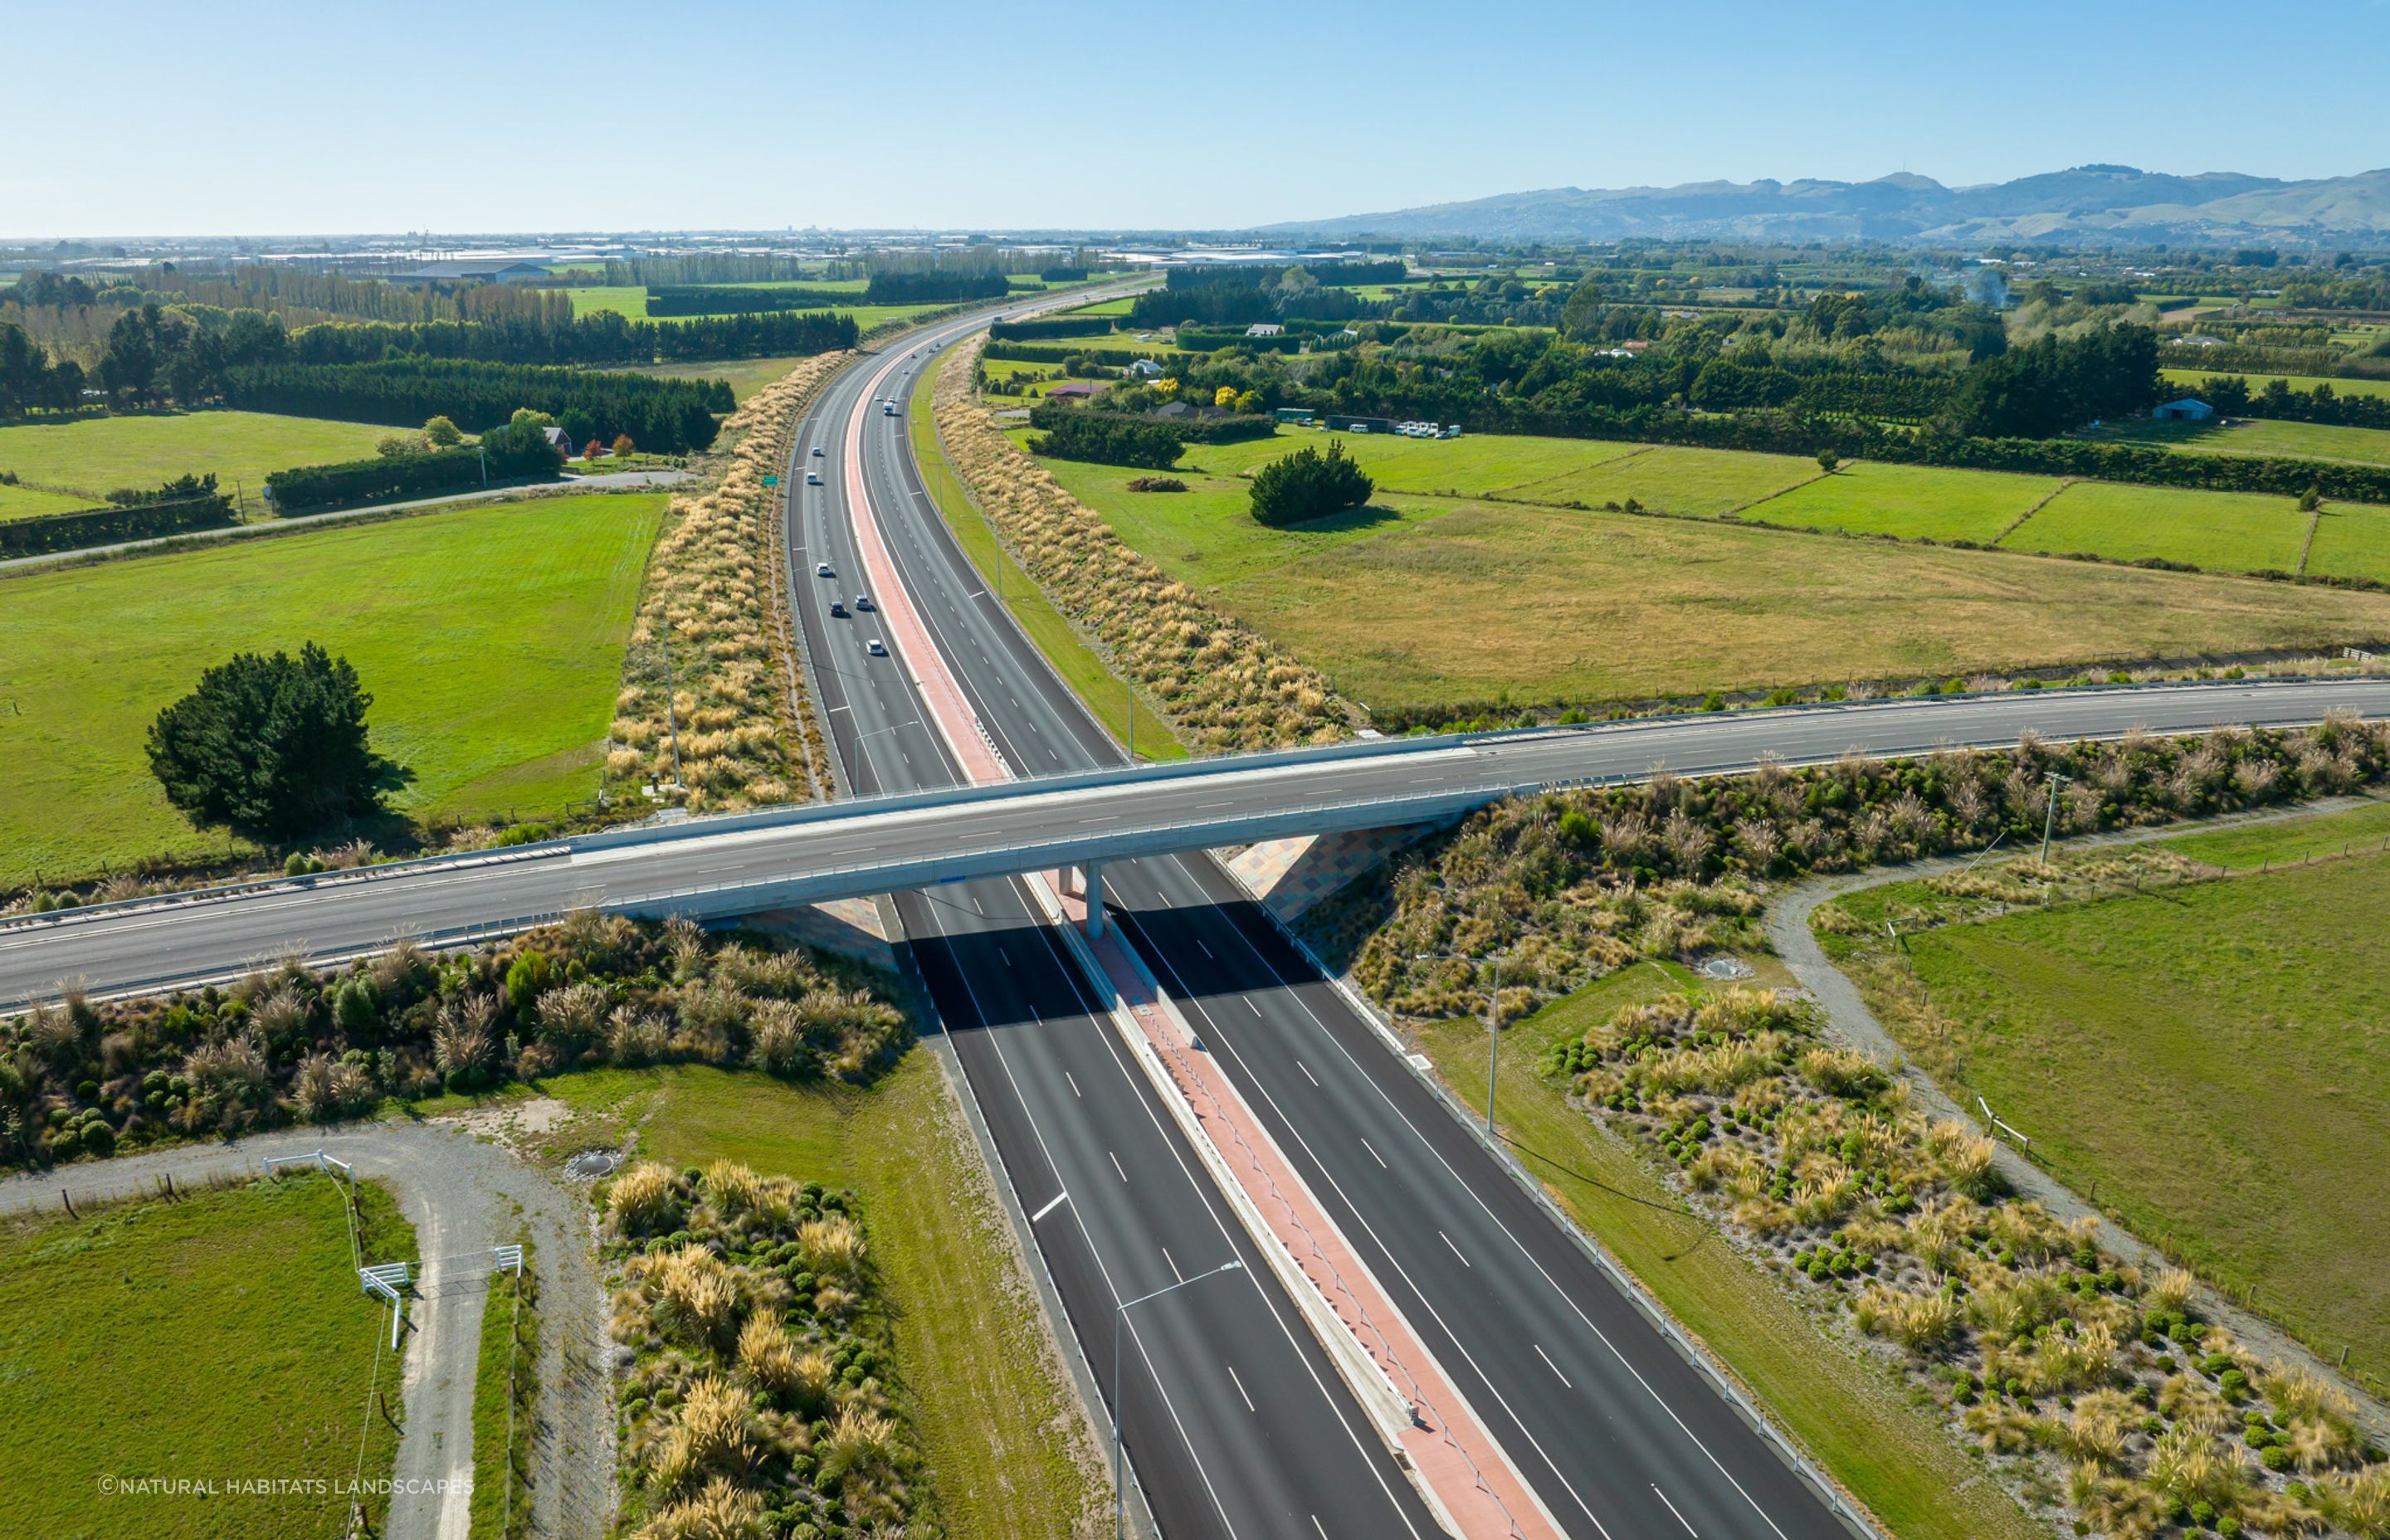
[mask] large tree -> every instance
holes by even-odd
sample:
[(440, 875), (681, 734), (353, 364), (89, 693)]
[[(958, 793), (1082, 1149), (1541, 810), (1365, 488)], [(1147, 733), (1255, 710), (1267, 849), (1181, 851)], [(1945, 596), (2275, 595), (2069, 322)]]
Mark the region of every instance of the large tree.
[(311, 642), (298, 655), (240, 653), (204, 672), (193, 692), (163, 709), (150, 727), (148, 743), (150, 764), (170, 801), (197, 824), (226, 827), (255, 838), (288, 839), (377, 809), (392, 766), (370, 749), (365, 715), (371, 702), (350, 664)]

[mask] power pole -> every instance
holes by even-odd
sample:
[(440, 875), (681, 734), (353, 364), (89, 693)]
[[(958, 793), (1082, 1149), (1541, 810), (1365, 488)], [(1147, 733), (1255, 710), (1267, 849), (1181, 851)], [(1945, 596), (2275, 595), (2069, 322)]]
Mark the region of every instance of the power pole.
[(669, 620), (662, 635), (667, 677), (667, 713), (674, 765), (673, 782), (675, 789), (684, 789), (681, 762), (677, 738), (675, 689), (669, 639)]
[(2072, 777), (2054, 774), (2049, 778), (2044, 833), (2041, 846), (2040, 860), (2046, 866), (2049, 858), (2049, 850), (2054, 822), (2055, 802), (2059, 788), (2062, 785), (2071, 783)]

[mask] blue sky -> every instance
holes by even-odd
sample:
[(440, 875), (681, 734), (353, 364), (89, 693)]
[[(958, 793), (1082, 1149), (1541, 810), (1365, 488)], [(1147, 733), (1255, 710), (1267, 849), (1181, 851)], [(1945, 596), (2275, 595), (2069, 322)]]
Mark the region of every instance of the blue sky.
[(1451, 4), (1150, 3), (617, 4), (617, 0), (371, 7), (241, 0), (220, 7), (128, 0), (101, 13), (57, 4), (14, 9), (0, 123), (0, 236), (833, 225), (1207, 227), (1363, 212), (1535, 187), (1920, 172), (1958, 185), (2100, 160), (2182, 173), (2225, 169), (2291, 177), (2343, 174), (2390, 160), (2390, 94), (2359, 86), (2390, 74), (2390, 0), (2311, 0), (2287, 32), (2242, 4), (1767, 5)]

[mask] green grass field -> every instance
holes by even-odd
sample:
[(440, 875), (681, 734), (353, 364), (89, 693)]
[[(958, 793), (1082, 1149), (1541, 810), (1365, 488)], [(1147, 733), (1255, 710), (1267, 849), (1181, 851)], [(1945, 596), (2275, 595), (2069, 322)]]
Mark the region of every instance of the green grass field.
[(1858, 462), (1744, 509), (1744, 517), (1770, 523), (1908, 538), (1990, 542), (2062, 484), (2054, 478)]
[(580, 496), (484, 505), (0, 580), (0, 753), (12, 768), (0, 781), (0, 884), (89, 871), (158, 853), (211, 847), (163, 799), (146, 765), (142, 738), (155, 712), (236, 650), (297, 647), (313, 639), (353, 662), (375, 702), (369, 717), (377, 748), (415, 773), (396, 806), (413, 815), (464, 815), (517, 809), (526, 817), (593, 793), (635, 597), (666, 498), (653, 494)]
[(84, 491), (96, 497), (119, 489), (148, 490), (184, 474), (215, 474), (226, 492), (241, 480), (252, 503), (260, 497), (265, 475), (277, 469), (372, 456), (379, 441), (393, 430), (382, 426), (245, 412), (212, 411), (185, 414), (118, 417), (0, 426), (0, 468), (44, 485)]
[[(646, 287), (620, 286), (598, 286), (567, 289), (577, 315), (612, 310), (633, 319), (654, 319), (662, 324), (674, 324), (700, 317), (650, 317), (648, 313)], [(822, 307), (836, 314), (854, 316), (859, 331), (866, 332), (893, 318), (906, 317), (946, 307), (939, 305), (867, 305), (857, 303)], [(722, 287), (765, 289), (784, 287), (822, 288), (848, 287), (826, 282), (785, 285), (762, 284)], [(859, 293), (861, 285), (853, 285)]]
[(2140, 420), (2118, 426), (2099, 435), (2108, 440), (2154, 444), (2186, 453), (2282, 456), (2390, 467), (2390, 430), (2262, 419), (2237, 419), (2230, 424)]
[[(2272, 379), (2282, 379), (2289, 389), (2304, 393), (2311, 392), (2319, 385), (2329, 383), (2335, 394), (2390, 395), (2390, 379), (2323, 378), (2319, 377), (2248, 374), (2246, 378), (2253, 391), (2263, 391)], [(2229, 370), (2166, 368), (2159, 372), (2171, 384), (2185, 387), (2192, 393), (2207, 379), (2228, 376), (2242, 372)]]
[[(1579, 1225), (1600, 1240), (1750, 1386), (1811, 1454), (1862, 1499), (1899, 1540), (2024, 1540), (2038, 1532), (1889, 1375), (1828, 1340), (1765, 1275), (1682, 1212), (1677, 1196), (1626, 1144), (1577, 1110), (1537, 1070), (1548, 1046), (1576, 1036), (1626, 1007), (1699, 984), (1681, 969), (1647, 962), (1612, 976), (1507, 1028), (1500, 1045), (1497, 1125), (1513, 1152)], [(1416, 1037), (1463, 1105), (1484, 1106), (1486, 1037), (1481, 1021), (1457, 1020), (1427, 1025)]]
[(18, 520), (88, 509), (97, 505), (96, 498), (45, 491), (20, 485), (0, 483), (0, 521)]
[(753, 393), (789, 373), (806, 360), (804, 356), (774, 357), (641, 366), (624, 371), (676, 379), (723, 379), (730, 383), (735, 400), (742, 404)]
[(2061, 554), (2088, 553), (2121, 562), (2154, 557), (2217, 571), (2295, 571), (2309, 520), (2291, 497), (2241, 493), (2194, 492), (2094, 481), (2073, 482), (2000, 543), (2007, 549)]
[(524, 1274), (502, 1273), (492, 1276), (484, 1302), (473, 1403), (473, 1487), (469, 1509), (471, 1540), (515, 1540), (529, 1533), (530, 1495), (525, 1482), (534, 1426), (538, 1322), (532, 1260), (527, 1246)]
[(2390, 509), (2362, 505), (2327, 503), (2321, 511), (2306, 570), (2307, 575), (2369, 578), (2390, 583)]
[[(347, 1487), (361, 1468), (367, 1482), (389, 1476), (396, 1437), (366, 1406), (374, 1378), (398, 1405), (398, 1367), (387, 1352), (388, 1314), (359, 1292), (342, 1199), (332, 1181), (313, 1174), (164, 1200), (0, 1221), (0, 1480), (8, 1491), (8, 1533), (94, 1540), (239, 1540), (261, 1534), (337, 1540), (347, 1533)], [(413, 1234), (378, 1187), (361, 1187), (368, 1262), (414, 1258)], [(103, 1481), (321, 1481), (328, 1492), (223, 1492), (208, 1496), (102, 1489)]]
[(916, 1048), (875, 1086), (801, 1085), (701, 1067), (637, 1072), (606, 1071), (553, 1078), (546, 1087), (581, 1111), (642, 1128), (643, 1152), (679, 1167), (729, 1156), (765, 1174), (813, 1179), (856, 1191), (886, 1303), (906, 1402), (925, 1454), (945, 1533), (985, 1540), (1041, 1540), (1079, 1533), (1093, 1498), (1061, 1431), (1071, 1418), (1068, 1386), (1047, 1370), (1035, 1299), (1007, 1288), (1005, 1221), (987, 1200), (978, 1151), (941, 1082), (942, 1072), (927, 1050)]
[(1601, 444), (1597, 447), (1611, 451), (1587, 469), (1505, 489), (1504, 495), (1558, 504), (1580, 503), (1591, 507), (1631, 500), (1652, 511), (1714, 517), (1773, 496), (1820, 474), (1815, 461), (1799, 457), (1670, 446), (1644, 447), (1628, 444)]
[[(2034, 1140), (2034, 1149), (2079, 1189), (2096, 1181), (2101, 1200), (2143, 1238), (2171, 1241), (2204, 1271), (2236, 1287), (2251, 1284), (2310, 1341), (2352, 1347), (2352, 1362), (2380, 1375), (2390, 1366), (2390, 1128), (2389, 975), (2375, 964), (2390, 911), (2390, 825), (2378, 806), (2310, 822), (2191, 837), (2183, 853), (2238, 866), (2245, 876), (1925, 930), (1909, 936), (1910, 961), (1955, 1037), (1967, 1097), (1979, 1092)], [(2247, 874), (2257, 862), (2336, 852), (2345, 843), (2369, 853)], [(1895, 1011), (1886, 1021), (1908, 1039), (1919, 1031)]]

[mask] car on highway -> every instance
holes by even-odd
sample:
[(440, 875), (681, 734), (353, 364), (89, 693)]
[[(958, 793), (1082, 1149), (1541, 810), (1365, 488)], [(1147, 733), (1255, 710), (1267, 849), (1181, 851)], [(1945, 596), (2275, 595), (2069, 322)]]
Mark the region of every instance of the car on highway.
[(829, 606), (829, 614), (834, 618), (845, 618), (848, 612), (842, 602), (833, 599)]
[(806, 474), (806, 484), (816, 486), (823, 485), (820, 474), (817, 470), (809, 469)]
[(810, 452), (812, 457), (824, 457), (825, 454), (823, 447), (816, 445), (812, 448)]
[(887, 650), (883, 641), (880, 638), (875, 637), (868, 640), (867, 644), (867, 650), (869, 655), (877, 657), (884, 657), (888, 656)]
[(817, 577), (828, 578), (834, 577), (835, 573), (830, 564), (826, 561), (816, 562), (815, 571)]
[(883, 416), (892, 417), (897, 416), (897, 404), (893, 398), (883, 401), (882, 405)]
[(874, 610), (874, 603), (868, 594), (858, 592), (854, 599), (854, 608), (857, 612), (867, 612)]

